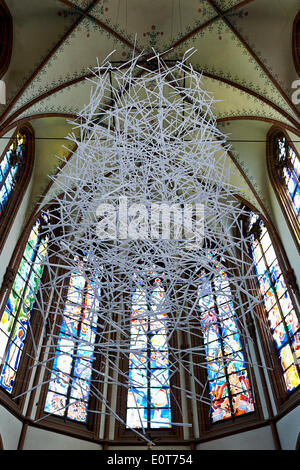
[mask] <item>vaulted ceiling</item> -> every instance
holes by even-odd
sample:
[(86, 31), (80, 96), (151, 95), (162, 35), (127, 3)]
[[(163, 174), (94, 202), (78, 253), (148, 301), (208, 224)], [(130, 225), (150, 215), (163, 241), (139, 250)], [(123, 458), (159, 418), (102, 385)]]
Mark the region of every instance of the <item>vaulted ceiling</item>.
[(85, 78), (93, 67), (113, 51), (112, 61), (125, 61), (131, 57), (134, 49), (151, 54), (153, 49), (165, 53), (165, 60), (181, 59), (186, 51), (192, 47), (197, 50), (189, 59), (194, 68), (203, 73), (202, 86), (219, 100), (214, 107), (220, 128), (229, 135), (232, 145), (231, 159), (236, 171), (234, 182), (245, 189), (246, 198), (263, 211), (270, 213), (268, 189), (266, 184), (265, 141), (268, 128), (277, 123), (285, 127), (294, 141), (300, 137), (300, 107), (292, 103), (292, 82), (298, 79), (292, 55), (292, 27), (299, 8), (299, 0), (61, 0), (5, 0), (13, 19), (13, 47), (10, 65), (4, 78), (7, 88), (7, 104), (1, 105), (0, 136), (8, 136), (15, 126), (28, 119), (36, 131), (36, 165), (31, 200), (31, 204), (44, 192), (49, 182), (48, 175), (54, 173), (59, 163), (56, 156), (67, 156), (64, 139), (72, 126), (67, 121), (89, 101), (90, 84)]

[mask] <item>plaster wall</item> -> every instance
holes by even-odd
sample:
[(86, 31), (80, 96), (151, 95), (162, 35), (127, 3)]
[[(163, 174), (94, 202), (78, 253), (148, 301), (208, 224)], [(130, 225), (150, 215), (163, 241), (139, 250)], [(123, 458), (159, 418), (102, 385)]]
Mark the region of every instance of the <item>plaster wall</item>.
[[(15, 127), (8, 132), (2, 136), (1, 135), (0, 144), (0, 154), (2, 157), (2, 154), (4, 151), (9, 141), (9, 140), (12, 136), (15, 131)], [(2, 107), (0, 104), (0, 111)]]
[(280, 420), (279, 420), (277, 424), (277, 428), (281, 444), (283, 450), (295, 450), (297, 442), (298, 437), (300, 432), (300, 406), (299, 406), (293, 410), (288, 414)]
[(24, 450), (102, 450), (102, 446), (99, 444), (67, 436), (38, 428), (31, 427), (29, 426), (27, 431), (25, 440), (24, 445)]
[(214, 440), (207, 442), (202, 443), (197, 446), (197, 450), (275, 450), (275, 447), (272, 435), (271, 428), (268, 426), (241, 433), (240, 433), (223, 438)]
[(0, 406), (0, 433), (2, 438), (4, 450), (13, 450), (17, 449), (20, 435), (22, 427), (22, 422), (15, 417), (7, 410), (2, 406)]
[(5, 243), (2, 251), (0, 255), (0, 286), (1, 286), (6, 269), (9, 264), (12, 255), (16, 246), (18, 240), (22, 232), (22, 230), (26, 222), (26, 214), (30, 196), (33, 179), (32, 176), (30, 181), (21, 203), (19, 209), (15, 218), (8, 236)]

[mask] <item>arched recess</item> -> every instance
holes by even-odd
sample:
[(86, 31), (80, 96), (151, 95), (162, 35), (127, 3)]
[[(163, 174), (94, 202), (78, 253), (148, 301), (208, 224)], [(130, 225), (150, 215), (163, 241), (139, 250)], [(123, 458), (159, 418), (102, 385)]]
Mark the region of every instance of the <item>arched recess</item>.
[[(135, 273), (132, 279), (132, 295), (124, 295), (124, 302), (127, 314), (131, 320), (131, 328), (120, 335), (123, 342), (129, 332), (130, 350), (129, 356), (122, 354), (120, 358), (120, 368), (126, 375), (119, 375), (121, 385), (118, 390), (116, 404), (118, 413), (125, 422), (116, 422), (115, 439), (125, 442), (132, 443), (138, 442), (138, 438), (129, 427), (142, 433), (142, 427), (155, 443), (156, 440), (162, 443), (166, 441), (177, 442), (183, 438), (183, 432), (181, 428), (172, 424), (181, 420), (178, 404), (182, 406), (179, 390), (181, 382), (179, 370), (174, 370), (175, 359), (173, 349), (179, 347), (178, 337), (175, 335), (167, 340), (167, 319), (169, 314), (168, 305), (167, 283), (164, 263), (160, 261), (147, 272), (149, 283), (143, 282), (143, 270), (139, 274)], [(112, 388), (110, 387), (108, 397), (112, 401)]]
[(10, 63), (12, 51), (13, 35), (13, 23), (11, 15), (9, 10), (4, 0), (0, 4), (0, 78), (5, 74), (7, 70)]
[(31, 373), (29, 365), (34, 348), (32, 337), (38, 342), (43, 326), (38, 319), (39, 312), (36, 308), (37, 291), (39, 283), (44, 279), (43, 262), (47, 249), (48, 237), (46, 228), (48, 216), (46, 210), (34, 215), (29, 221), (19, 239), (5, 275), (0, 292), (0, 403), (5, 405), (10, 410), (21, 413), (25, 400), (24, 396), (13, 399), (26, 389)]
[(34, 140), (34, 132), (32, 127), (28, 122), (17, 129), (13, 135), (0, 158), (1, 171), (0, 176), (0, 191), (3, 191), (1, 202), (0, 219), (0, 252), (1, 252), (23, 198), (31, 177), (34, 161), (34, 153), (35, 149)]
[(300, 188), (299, 172), (300, 158), (297, 151), (291, 142), (289, 137), (285, 130), (277, 126), (273, 126), (269, 131), (267, 135), (267, 166), (270, 179), (273, 188), (286, 221), (290, 229), (292, 236), (299, 251), (300, 251), (300, 216), (299, 212)]
[[(99, 348), (94, 346), (99, 329), (96, 312), (100, 304), (94, 293), (99, 290), (95, 284), (95, 277), (92, 272), (86, 280), (82, 270), (84, 263), (84, 258), (78, 254), (78, 258), (74, 260), (74, 270), (65, 277), (63, 268), (58, 269), (56, 273), (56, 283), (61, 293), (60, 299), (55, 292), (49, 303), (49, 321), (58, 339), (52, 343), (46, 336), (43, 340), (42, 350), (40, 359), (46, 367), (39, 368), (40, 382), (44, 384), (41, 388), (38, 399), (37, 418), (43, 418), (43, 424), (52, 429), (80, 437), (95, 439), (99, 433), (100, 417), (100, 401), (96, 397), (102, 395), (101, 386), (97, 381), (99, 377), (95, 369), (101, 366)], [(87, 341), (90, 341), (91, 346), (87, 346)], [(97, 410), (92, 414), (90, 410)], [(76, 338), (73, 343), (72, 338)]]
[(292, 46), (294, 62), (297, 73), (300, 78), (300, 9), (299, 11), (295, 18), (293, 25), (293, 33), (292, 42), (293, 40)]
[(256, 314), (254, 320), (259, 337), (272, 388), (274, 400), (277, 406), (278, 412), (286, 412), (299, 404), (300, 400), (300, 315), (298, 306), (300, 297), (299, 288), (281, 241), (272, 223), (263, 216), (249, 203), (245, 202), (244, 207), (248, 212), (248, 217), (244, 216), (242, 221), (245, 233), (249, 241), (249, 255), (254, 265), (251, 279), (247, 281), (249, 290), (262, 302), (256, 308)]
[[(206, 351), (206, 356), (204, 362), (207, 366), (203, 367), (203, 359), (198, 361), (197, 367), (193, 368), (197, 380), (195, 387), (199, 394), (201, 389), (197, 382), (209, 384), (208, 390), (204, 392), (208, 403), (197, 403), (200, 437), (215, 437), (247, 428), (262, 419), (261, 402), (258, 391), (258, 387), (253, 368), (247, 339), (243, 333), (242, 324), (238, 321), (243, 307), (240, 297), (231, 282), (231, 275), (237, 268), (225, 258), (216, 256), (211, 258), (215, 266), (215, 275), (211, 278), (209, 287), (206, 291), (204, 296), (200, 297), (198, 302), (199, 312), (199, 320), (204, 330), (203, 341)], [(201, 287), (201, 277), (206, 275), (205, 269), (201, 269), (200, 282), (199, 287)], [(197, 347), (194, 333), (191, 339), (193, 347)], [(230, 360), (223, 360), (227, 356)]]

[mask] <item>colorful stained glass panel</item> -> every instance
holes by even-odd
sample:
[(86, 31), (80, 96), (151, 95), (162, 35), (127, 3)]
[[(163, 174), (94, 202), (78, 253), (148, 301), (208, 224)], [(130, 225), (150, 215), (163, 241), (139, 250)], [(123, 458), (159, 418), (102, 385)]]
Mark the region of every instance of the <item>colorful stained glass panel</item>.
[[(211, 412), (213, 422), (219, 421), (233, 417), (236, 414), (241, 414), (254, 411), (253, 403), (249, 404), (249, 400), (252, 399), (240, 336), (238, 330), (234, 305), (234, 300), (230, 291), (230, 285), (227, 276), (222, 268), (220, 263), (216, 263), (216, 268), (221, 270), (222, 277), (217, 276), (208, 282), (205, 278), (206, 293), (211, 294), (206, 296), (209, 302), (204, 302), (202, 297), (199, 301), (201, 326), (205, 328), (204, 341), (206, 351), (207, 369), (207, 373), (210, 397), (212, 401)], [(250, 398), (243, 402), (243, 410), (239, 409), (235, 410), (233, 400), (238, 400), (232, 396), (246, 391)], [(258, 245), (257, 246), (256, 257), (261, 258), (262, 254)], [(261, 261), (261, 273), (266, 272), (266, 267), (263, 261)], [(200, 284), (199, 289), (200, 294), (203, 290)]]
[(30, 320), (32, 311), (35, 303), (38, 286), (43, 270), (43, 259), (38, 256), (41, 244), (44, 246), (43, 255), (45, 257), (48, 240), (46, 235), (41, 236), (41, 222), (47, 218), (47, 213), (42, 213), (40, 217), (35, 223), (30, 233), (10, 294), (1, 319), (0, 328), (0, 334), (1, 343), (0, 348), (3, 363), (0, 382), (7, 392), (11, 393), (13, 389), (16, 372), (19, 366)]
[[(96, 337), (96, 323), (98, 303), (97, 296), (94, 295), (92, 278), (88, 284), (85, 279), (80, 273), (80, 261), (78, 264), (78, 272), (73, 274), (70, 279), (64, 311), (64, 315), (60, 330), (59, 337), (56, 347), (52, 373), (48, 392), (45, 405), (45, 411), (52, 412), (53, 408), (53, 390), (60, 393), (63, 398), (59, 398), (64, 405), (64, 409), (60, 412), (53, 411), (54, 414), (58, 414), (72, 420), (85, 423), (87, 419), (88, 402), (89, 398), (92, 376), (92, 364), (94, 356), (94, 349), (93, 345)], [(56, 378), (55, 371), (60, 371)]]
[(150, 414), (150, 422), (151, 428), (171, 428), (171, 423), (170, 425), (171, 419), (171, 410), (170, 408), (166, 408), (164, 409), (151, 409)]
[[(263, 258), (268, 266), (267, 272), (263, 277), (258, 279), (261, 293), (263, 297), (269, 323), (281, 366), (286, 385), (289, 392), (293, 390), (299, 385), (300, 379), (299, 374), (295, 365), (295, 357), (292, 352), (292, 345), (299, 330), (299, 322), (296, 314), (293, 308), (293, 304), (273, 246), (267, 230), (261, 219), (260, 222), (260, 227), (264, 230), (257, 240), (252, 234), (250, 238), (253, 257), (257, 272), (259, 272), (257, 256), (256, 256), (258, 244)], [(251, 234), (251, 223), (258, 220), (258, 215), (254, 217), (252, 212), (249, 228)], [(285, 153), (285, 145), (283, 141), (281, 151)], [(271, 287), (268, 288), (270, 281), (271, 278)], [(291, 176), (287, 171), (286, 175)]]
[[(127, 398), (127, 405), (126, 426), (136, 428), (160, 428), (171, 427), (171, 417), (169, 363), (167, 337), (167, 314), (165, 306), (165, 295), (160, 278), (156, 278), (152, 292), (148, 292), (143, 287), (143, 283), (139, 282), (132, 295), (132, 306), (130, 340), (129, 369), (129, 387)], [(132, 388), (140, 384), (143, 388)]]

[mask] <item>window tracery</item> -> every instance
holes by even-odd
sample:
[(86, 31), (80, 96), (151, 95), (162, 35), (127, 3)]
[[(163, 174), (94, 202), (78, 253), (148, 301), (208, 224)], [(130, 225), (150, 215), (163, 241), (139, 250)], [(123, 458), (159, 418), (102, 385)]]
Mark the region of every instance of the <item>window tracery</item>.
[(18, 209), (28, 185), (32, 172), (34, 156), (34, 135), (32, 127), (27, 123), (15, 132), (0, 159), (0, 250), (2, 249), (13, 222)]
[[(254, 412), (254, 403), (237, 319), (235, 302), (230, 287), (230, 280), (221, 263), (215, 261), (215, 274), (212, 276), (202, 269), (200, 275), (199, 296), (200, 322), (204, 332), (203, 340), (205, 347), (207, 377), (211, 402), (211, 418), (213, 422), (225, 420), (232, 417)], [(208, 257), (213, 261), (214, 257), (210, 254)]]
[[(135, 284), (132, 296), (132, 307), (130, 337), (129, 374), (129, 388), (127, 398), (127, 410), (126, 423), (128, 427), (136, 428), (153, 429), (171, 428), (171, 408), (169, 362), (167, 335), (167, 323), (166, 296), (162, 278), (154, 276), (151, 289), (146, 288), (141, 278), (135, 275)], [(148, 271), (148, 278), (152, 277), (153, 273)]]
[(57, 343), (55, 347), (54, 357), (47, 396), (45, 401), (44, 412), (86, 424), (88, 416), (88, 405), (91, 392), (91, 382), (95, 352), (93, 347), (96, 338), (97, 322), (97, 309), (99, 301), (95, 294), (93, 286), (94, 280), (92, 276), (87, 280), (80, 268), (82, 263), (78, 260), (78, 269), (71, 275), (68, 288), (64, 310), (59, 330)]
[(268, 135), (267, 156), (267, 160), (270, 178), (275, 192), (280, 204), (283, 213), (291, 230), (292, 235), (296, 242), (298, 249), (300, 246), (300, 159), (296, 150), (293, 146), (287, 134), (280, 129), (276, 128), (272, 128)]
[(0, 372), (0, 386), (9, 393), (12, 393), (25, 342), (30, 326), (31, 315), (35, 304), (36, 295), (43, 272), (43, 263), (46, 255), (48, 240), (49, 238), (45, 229), (48, 219), (47, 213), (43, 212), (35, 222), (30, 232), (12, 287), (4, 304), (0, 325), (0, 357), (1, 361)]
[(26, 135), (23, 131), (18, 131), (9, 148), (4, 155), (0, 164), (0, 218), (3, 218), (5, 214), (5, 208), (14, 189), (19, 178), (25, 163)]
[(297, 388), (300, 384), (300, 370), (299, 366), (300, 358), (300, 325), (295, 306), (288, 290), (285, 277), (280, 266), (270, 235), (264, 223), (260, 218), (258, 214), (251, 212), (247, 229), (250, 240), (250, 251), (254, 262), (259, 288), (270, 330), (273, 339), (284, 380), (287, 392), (291, 392)]

